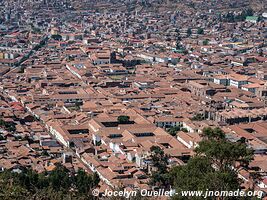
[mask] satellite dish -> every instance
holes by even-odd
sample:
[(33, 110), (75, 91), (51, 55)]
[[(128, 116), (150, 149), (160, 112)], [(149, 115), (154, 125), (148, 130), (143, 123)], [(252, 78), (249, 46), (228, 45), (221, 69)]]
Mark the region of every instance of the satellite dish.
[(267, 13), (263, 13), (262, 16), (265, 18), (267, 18)]

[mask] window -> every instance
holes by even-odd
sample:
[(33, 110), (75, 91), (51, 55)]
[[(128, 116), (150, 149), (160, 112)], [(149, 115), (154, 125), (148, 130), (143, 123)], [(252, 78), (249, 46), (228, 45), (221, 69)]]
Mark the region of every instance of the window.
[(255, 130), (251, 128), (247, 128), (245, 129), (244, 130), (250, 133), (256, 132), (255, 131)]
[(122, 134), (111, 134), (107, 137), (112, 138), (117, 138), (122, 137)]
[(88, 134), (89, 132), (89, 130), (87, 129), (74, 129), (72, 130), (68, 130), (69, 134)]
[(137, 137), (149, 137), (154, 136), (154, 133), (150, 132), (145, 132), (147, 133), (135, 133), (133, 134)]

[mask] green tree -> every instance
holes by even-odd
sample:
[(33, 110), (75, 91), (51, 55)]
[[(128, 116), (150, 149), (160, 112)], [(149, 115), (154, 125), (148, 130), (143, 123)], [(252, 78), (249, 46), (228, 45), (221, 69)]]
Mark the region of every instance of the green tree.
[(155, 169), (152, 172), (150, 184), (153, 186), (157, 185), (158, 186), (163, 186), (167, 187), (169, 184), (169, 177), (168, 179), (169, 174), (167, 173), (168, 157), (164, 152), (159, 146), (152, 146), (150, 149), (151, 153), (151, 157), (152, 165)]
[(90, 192), (92, 188), (96, 187), (99, 183), (99, 177), (95, 174), (91, 175), (86, 173), (82, 170), (79, 170), (76, 175), (69, 172), (65, 167), (60, 164), (58, 164), (54, 170), (50, 173), (45, 172), (40, 174), (30, 169), (22, 169), (20, 173), (14, 172), (10, 170), (6, 170), (0, 173), (0, 193), (1, 199), (7, 200), (14, 199), (22, 199), (55, 200), (69, 199), (78, 200), (89, 200), (94, 199)]
[(70, 188), (71, 184), (71, 178), (69, 177), (68, 170), (62, 165), (58, 163), (57, 162), (56, 167), (51, 173), (49, 177), (49, 182), (53, 189), (66, 191)]
[(98, 186), (99, 182), (100, 182), (100, 178), (98, 174), (96, 173), (94, 173), (92, 177), (92, 182), (93, 180), (92, 186), (94, 187)]
[(216, 128), (207, 127), (203, 129), (203, 133), (202, 136), (205, 140), (215, 140), (219, 141), (220, 140), (224, 140), (225, 138), (225, 134), (220, 128), (216, 127)]
[(3, 127), (6, 131), (11, 132), (17, 131), (16, 130), (16, 128), (14, 123), (12, 122), (7, 122), (2, 119), (0, 119), (0, 127)]
[(202, 114), (198, 113), (197, 114), (193, 116), (192, 120), (195, 121), (200, 121), (204, 120), (204, 116)]
[(204, 29), (202, 28), (198, 28), (197, 33), (198, 34), (204, 34)]
[(204, 44), (205, 46), (209, 44), (209, 40), (207, 39), (206, 38), (203, 42), (203, 46)]
[(248, 16), (253, 16), (254, 14), (254, 10), (250, 7), (244, 11), (247, 17)]
[(226, 139), (224, 133), (221, 129), (217, 128), (213, 129), (209, 128), (203, 130), (204, 140), (201, 141), (195, 151), (198, 155), (202, 155), (203, 154), (211, 160), (212, 160), (213, 164), (220, 170), (224, 172), (228, 170), (229, 170), (229, 166), (233, 166), (235, 162), (239, 162), (244, 166), (246, 167), (252, 159), (253, 152), (252, 150), (247, 148), (246, 144), (245, 144), (241, 142), (231, 142)]
[(170, 128), (166, 131), (171, 135), (174, 136), (176, 136), (177, 132), (182, 128), (178, 126), (175, 126)]
[(79, 193), (88, 194), (89, 191), (92, 183), (92, 177), (87, 175), (85, 171), (80, 169), (79, 169), (77, 174), (75, 178), (75, 182), (76, 182), (77, 189)]
[(130, 117), (128, 116), (122, 115), (118, 117), (117, 120), (119, 124), (125, 124), (129, 123), (130, 119)]
[(154, 168), (155, 166), (158, 170), (162, 171), (166, 170), (166, 167), (168, 163), (167, 160), (168, 162), (168, 157), (165, 155), (163, 150), (158, 146), (152, 146), (150, 149), (151, 153), (151, 157)]
[(89, 195), (89, 192), (92, 190), (90, 189), (95, 187), (99, 184), (100, 180), (99, 177), (95, 172), (92, 177), (92, 175), (88, 175), (84, 170), (80, 169), (79, 169), (76, 176), (75, 177), (75, 182), (77, 189), (80, 195), (81, 194)]
[(181, 190), (203, 190), (203, 191), (207, 188), (209, 188), (209, 184), (210, 180), (207, 184), (205, 176), (210, 173), (214, 171), (215, 170), (211, 167), (211, 163), (209, 159), (197, 156), (192, 159), (190, 159), (186, 166), (178, 166), (171, 169), (169, 173), (171, 181), (178, 193)]
[[(237, 171), (231, 167), (237, 162), (246, 167), (250, 160), (251, 161), (253, 153), (252, 150), (248, 149), (245, 143), (237, 142), (231, 142), (227, 140), (224, 133), (221, 129), (217, 128), (205, 128), (203, 131), (203, 140), (199, 144), (195, 151), (196, 151), (196, 156), (192, 158), (188, 161), (187, 165), (182, 166), (178, 166), (171, 169), (169, 173), (170, 181), (174, 186), (178, 193), (182, 190), (194, 190), (206, 191), (207, 189), (210, 191), (233, 191), (239, 189), (241, 182), (237, 175)], [(187, 199), (178, 195), (173, 199)], [(202, 197), (195, 197), (191, 199), (202, 199)]]
[(186, 133), (189, 131), (185, 128), (181, 128), (181, 132), (182, 131)]

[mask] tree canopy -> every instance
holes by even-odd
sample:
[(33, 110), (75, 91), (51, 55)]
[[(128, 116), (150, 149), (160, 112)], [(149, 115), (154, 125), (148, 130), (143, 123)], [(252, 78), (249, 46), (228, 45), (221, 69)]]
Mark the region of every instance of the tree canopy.
[(77, 174), (69, 172), (65, 167), (60, 164), (57, 164), (55, 169), (50, 172), (38, 173), (30, 169), (23, 169), (18, 173), (10, 170), (6, 170), (0, 174), (0, 193), (1, 199), (41, 199), (50, 200), (73, 199), (93, 199), (93, 196), (91, 194), (91, 190), (97, 186), (100, 180), (97, 174), (90, 175), (80, 168)]
[(195, 121), (200, 121), (204, 120), (204, 118), (203, 114), (197, 113), (197, 114), (193, 116), (192, 120)]
[(207, 128), (203, 130), (203, 132), (204, 140), (201, 141), (195, 151), (199, 155), (204, 155), (215, 164), (218, 169), (225, 172), (225, 171), (229, 170), (229, 167), (234, 165), (235, 162), (239, 162), (242, 166), (247, 166), (252, 159), (253, 152), (252, 150), (247, 148), (247, 145), (243, 142), (239, 141), (234, 143), (227, 140), (224, 133), (221, 129), (217, 128), (211, 129), (213, 128)]
[[(203, 139), (195, 150), (196, 155), (190, 158), (187, 164), (173, 167), (168, 170), (168, 157), (160, 147), (156, 146), (151, 147), (151, 158), (153, 169), (151, 177), (151, 185), (154, 186), (166, 187), (173, 186), (176, 192), (183, 191), (207, 191), (205, 190), (214, 191), (233, 191), (241, 188), (241, 181), (238, 177), (237, 170), (232, 166), (237, 166), (238, 163), (242, 167), (246, 168), (252, 159), (253, 151), (247, 147), (245, 140), (239, 140), (236, 142), (232, 142), (227, 139), (225, 133), (219, 128), (210, 128), (203, 128), (203, 133), (202, 135)], [(176, 195), (173, 199), (187, 199), (187, 198)], [(191, 199), (202, 199), (204, 197), (192, 197)]]
[(7, 122), (2, 119), (0, 119), (0, 127), (3, 127), (6, 131), (11, 132), (17, 131), (16, 130), (15, 124), (11, 122)]
[(130, 121), (130, 117), (128, 116), (122, 115), (117, 118), (118, 123), (122, 124), (126, 124)]
[(151, 156), (152, 166), (156, 169), (152, 170), (152, 172), (150, 184), (152, 185), (163, 186), (167, 187), (169, 185), (167, 169), (168, 161), (168, 157), (164, 152), (159, 146), (153, 146), (150, 148), (151, 154)]
[(176, 126), (169, 128), (167, 131), (170, 135), (175, 136), (176, 136), (177, 132), (181, 130), (181, 127), (177, 126)]
[(197, 33), (198, 34), (204, 34), (204, 29), (202, 28), (198, 28)]
[(237, 14), (233, 12), (229, 12), (220, 17), (221, 20), (225, 22), (232, 22), (230, 23), (236, 22), (243, 21), (245, 20), (247, 16), (253, 16), (254, 12), (252, 8), (248, 7), (250, 8), (245, 9), (240, 13)]

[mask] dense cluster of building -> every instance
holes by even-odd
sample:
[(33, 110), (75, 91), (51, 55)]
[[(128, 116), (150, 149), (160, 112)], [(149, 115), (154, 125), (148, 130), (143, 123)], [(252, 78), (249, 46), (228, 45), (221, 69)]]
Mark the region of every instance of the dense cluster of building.
[[(251, 170), (267, 173), (267, 48), (266, 42), (267, 32), (267, 20), (265, 11), (255, 10), (252, 16), (245, 16), (245, 20), (230, 21), (227, 17), (230, 12), (235, 17), (244, 11), (239, 8), (234, 12), (228, 10), (225, 1), (217, 4), (217, 10), (211, 9), (214, 4), (197, 1), (191, 5), (189, 0), (179, 4), (179, 10), (166, 9), (173, 3), (167, 0), (166, 5), (158, 8), (160, 12), (153, 12), (150, 5), (155, 1), (141, 1), (133, 6), (129, 0), (124, 3), (84, 1), (45, 1), (34, 1), (0, 1), (6, 9), (0, 9), (1, 16), (0, 23), (0, 89), (1, 93), (0, 110), (1, 130), (0, 153), (0, 168), (19, 170), (20, 166), (28, 166), (39, 172), (52, 170), (59, 161), (72, 171), (81, 168), (98, 173), (103, 183), (100, 189), (122, 187), (132, 190), (137, 188), (150, 189), (149, 177), (152, 170), (150, 152), (151, 146), (159, 146), (169, 157), (169, 166), (182, 165), (194, 154), (194, 149), (200, 140), (203, 127), (220, 127), (231, 141), (237, 141), (241, 138), (245, 138), (248, 144), (254, 151), (254, 159), (251, 164)], [(244, 187), (250, 187), (250, 171), (239, 169), (240, 176), (244, 181)], [(267, 179), (264, 175), (257, 186), (259, 190), (267, 192)], [(171, 127), (178, 127), (176, 134), (168, 134)], [(120, 122), (119, 117), (128, 117), (125, 123)], [(245, 3), (243, 9), (249, 9), (246, 1), (239, 1)]]

